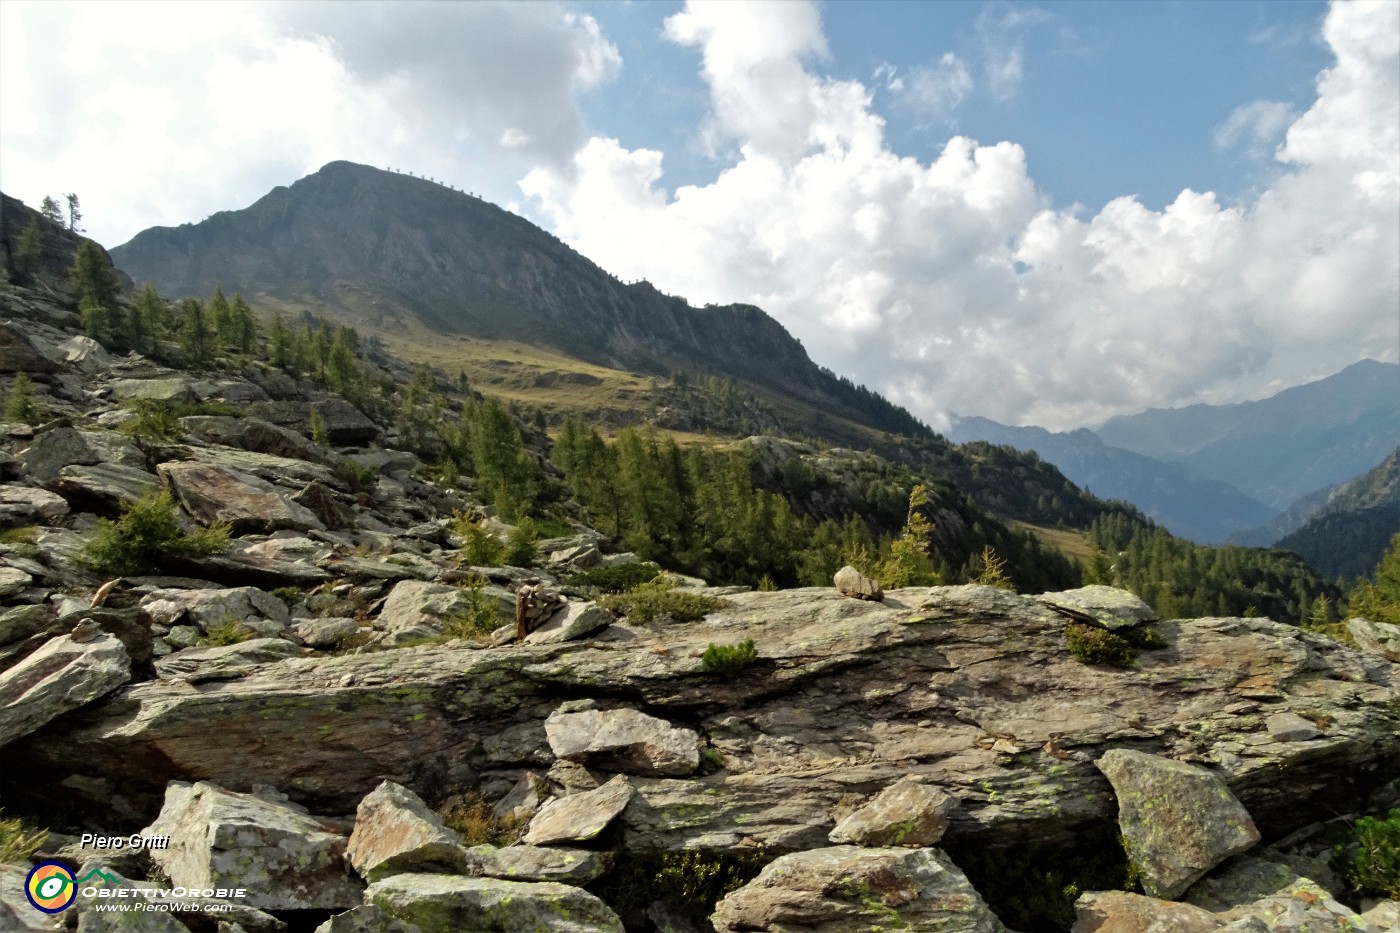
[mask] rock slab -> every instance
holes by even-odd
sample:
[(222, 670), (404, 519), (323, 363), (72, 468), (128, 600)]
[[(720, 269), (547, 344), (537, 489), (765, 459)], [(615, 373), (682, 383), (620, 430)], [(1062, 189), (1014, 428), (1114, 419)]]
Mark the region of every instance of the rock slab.
[(836, 572), (833, 582), (837, 590), (843, 595), (866, 600), (879, 601), (883, 599), (882, 588), (878, 582), (866, 576), (852, 566), (846, 565)]
[(150, 853), (175, 886), (194, 888), (247, 888), (246, 904), (265, 910), (347, 909), (361, 904), (362, 888), (349, 874), (344, 862), (347, 838), (278, 795), (231, 792), (209, 782), (170, 782), (160, 816), (144, 833), (170, 836), (170, 848)]
[(357, 810), (355, 824), (347, 849), (347, 856), (352, 866), (365, 880), (376, 881), (393, 874), (416, 872), (469, 873), (475, 862), (464, 848), (459, 834), (445, 827), (438, 816), (412, 791), (387, 779), (362, 800)]
[(547, 801), (532, 820), (523, 841), (530, 845), (545, 845), (586, 842), (598, 836), (627, 806), (635, 792), (625, 776), (618, 775), (594, 790)]
[(446, 875), (413, 873), (397, 875), (371, 885), (365, 894), (366, 901), (398, 919), (416, 925), (426, 933), (625, 933), (619, 917), (598, 898), (574, 886), (547, 882), (530, 883)]
[(700, 738), (693, 730), (675, 726), (668, 721), (629, 709), (609, 710), (584, 710), (573, 712), (556, 711), (545, 721), (545, 732), (552, 750), (557, 757), (605, 769), (647, 776), (681, 776), (693, 773), (699, 765)]
[(836, 846), (784, 855), (765, 867), (753, 881), (722, 899), (710, 920), (718, 933), (783, 933), (800, 930), (804, 933), (866, 933), (873, 930), (909, 929), (966, 933), (1004, 933), (1005, 929), (961, 872), (941, 850)]
[(1251, 848), (1261, 837), (1251, 817), (1218, 775), (1197, 766), (1167, 758), (1123, 749), (1110, 749), (1096, 763), (1113, 786), (1119, 804), (1119, 823), (1131, 864), (1140, 869), (1142, 887), (1149, 896), (1172, 900), (1187, 890), (1198, 879), (1223, 860)]
[(104, 696), (129, 680), (131, 676), (130, 660), (123, 644), (114, 636), (103, 633), (88, 641), (75, 641), (70, 635), (51, 639), (19, 663), (0, 674), (0, 747), (34, 731), (61, 715)]
[(956, 805), (956, 799), (940, 790), (905, 778), (885, 789), (866, 804), (840, 821), (828, 838), (835, 844), (847, 843), (874, 847), (897, 846), (919, 847), (935, 845), (947, 830), (949, 816)]

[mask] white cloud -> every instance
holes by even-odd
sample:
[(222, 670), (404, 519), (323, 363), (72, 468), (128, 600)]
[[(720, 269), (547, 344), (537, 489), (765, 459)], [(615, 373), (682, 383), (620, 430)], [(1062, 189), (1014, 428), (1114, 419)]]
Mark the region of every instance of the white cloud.
[(973, 81), (967, 65), (954, 52), (946, 52), (935, 64), (915, 66), (902, 76), (893, 66), (887, 65), (876, 71), (876, 77), (894, 96), (895, 102), (901, 110), (912, 115), (924, 125), (947, 121), (973, 88)]
[[(982, 47), (984, 72), (988, 88), (993, 98), (1005, 102), (1015, 97), (1025, 76), (1025, 46), (1027, 34), (1036, 27), (1051, 23), (1055, 20), (1048, 12), (1032, 7), (1011, 7), (999, 4), (985, 8), (977, 18), (976, 29)], [(1073, 34), (1065, 30), (1065, 35), (1072, 38)]]
[(76, 190), (82, 197), (91, 234), (108, 245), (119, 244), (147, 225), (180, 223), (248, 202), (337, 158), (397, 166), (482, 190), (494, 180), (502, 196), (531, 164), (565, 165), (588, 137), (575, 98), (617, 75), (621, 57), (593, 19), (551, 3), (391, 4), (124, 3), (109, 4), (7, 3), (0, 5), (0, 151), (5, 191), (35, 203), (44, 195)]
[(1253, 155), (1261, 155), (1265, 149), (1281, 141), (1284, 132), (1298, 115), (1289, 104), (1277, 101), (1259, 100), (1237, 107), (1217, 128), (1214, 135), (1215, 147), (1220, 150), (1228, 150), (1244, 145)]
[[(1224, 208), (1210, 192), (1184, 191), (1161, 212), (1120, 197), (1093, 216), (1054, 207), (1034, 188), (1022, 149), (1009, 141), (987, 146), (956, 136), (930, 164), (890, 152), (864, 85), (831, 80), (809, 69), (823, 48), (814, 7), (781, 4), (783, 24), (755, 21), (746, 6), (691, 7), (667, 24), (671, 39), (702, 47), (715, 131), (736, 147), (731, 162), (710, 185), (662, 188), (663, 154), (597, 138), (577, 150), (572, 172), (538, 167), (520, 185), (566, 241), (625, 278), (643, 277), (696, 301), (748, 301), (775, 313), (821, 362), (872, 385), (936, 423), (948, 410), (1064, 428), (1151, 405), (1242, 397), (1280, 380), (1289, 383), (1334, 371), (1364, 355), (1395, 359), (1400, 289), (1400, 147), (1397, 143), (1400, 5), (1381, 2), (1333, 6), (1325, 30), (1337, 64), (1319, 76), (1317, 102), (1291, 123), (1278, 153), (1282, 175), (1254, 203)], [(1256, 107), (1239, 120), (1239, 140), (1283, 131), (1277, 108)], [(1011, 12), (994, 21), (1004, 33), (1035, 25)], [(795, 24), (782, 45), (767, 47), (763, 31)], [(883, 71), (876, 79), (908, 89), (906, 77)], [(1010, 76), (1015, 56), (1003, 56), (1000, 69)]]

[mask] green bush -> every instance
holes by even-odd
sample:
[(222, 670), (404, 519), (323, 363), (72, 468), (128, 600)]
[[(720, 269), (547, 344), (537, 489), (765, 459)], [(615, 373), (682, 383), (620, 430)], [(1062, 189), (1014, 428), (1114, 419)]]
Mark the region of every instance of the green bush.
[(660, 567), (652, 562), (635, 562), (591, 569), (573, 574), (565, 581), (569, 586), (595, 588), (604, 593), (615, 594), (627, 592), (642, 584), (652, 582), (661, 572)]
[(603, 597), (597, 601), (602, 607), (622, 613), (629, 622), (645, 624), (660, 620), (679, 622), (696, 621), (727, 605), (725, 601), (714, 597), (679, 590), (670, 581), (660, 579), (638, 585), (626, 593)]
[(1349, 888), (1359, 895), (1371, 895), (1400, 900), (1400, 808), (1391, 810), (1386, 818), (1362, 817), (1355, 823), (1355, 845), (1339, 845), (1334, 848), (1332, 866), (1345, 880)]
[(623, 913), (646, 909), (656, 901), (664, 902), (698, 924), (703, 923), (724, 896), (753, 880), (771, 857), (760, 849), (736, 856), (697, 850), (642, 852), (623, 851), (614, 869), (590, 889), (615, 909)]
[(504, 542), (486, 530), (480, 522), (461, 516), (455, 524), (454, 530), (463, 540), (459, 555), (464, 562), (474, 566), (494, 567), (502, 565), (506, 549)]
[(536, 544), (538, 537), (535, 523), (529, 517), (520, 519), (503, 555), (503, 560), (506, 565), (527, 568), (533, 566), (541, 557)]
[(229, 525), (218, 523), (188, 534), (181, 531), (174, 504), (168, 492), (150, 493), (128, 508), (117, 521), (100, 520), (82, 553), (82, 561), (96, 571), (116, 575), (129, 575), (161, 571), (171, 558), (198, 557), (224, 552), (228, 547)]
[(1087, 664), (1101, 664), (1124, 668), (1132, 667), (1136, 657), (1136, 650), (1127, 640), (1103, 629), (1080, 623), (1070, 623), (1065, 630), (1065, 640), (1071, 654), (1078, 660)]
[(709, 644), (702, 656), (702, 666), (706, 672), (732, 679), (756, 661), (758, 656), (753, 639), (749, 639), (733, 645), (723, 645)]
[(501, 624), (497, 600), (485, 592), (486, 580), (479, 577), (461, 586), (461, 593), (467, 604), (466, 608), (445, 619), (442, 628), (443, 634), (450, 638), (476, 639), (488, 636)]
[(283, 602), (289, 610), (303, 599), (303, 592), (299, 587), (293, 586), (277, 587), (270, 591), (270, 595), (274, 596)]

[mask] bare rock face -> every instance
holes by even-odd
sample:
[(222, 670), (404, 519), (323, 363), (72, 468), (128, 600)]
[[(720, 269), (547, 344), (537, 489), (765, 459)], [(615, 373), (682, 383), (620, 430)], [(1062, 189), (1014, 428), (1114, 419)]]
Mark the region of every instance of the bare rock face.
[(155, 661), (156, 674), (163, 679), (192, 683), (231, 679), (246, 676), (263, 666), (302, 654), (301, 649), (291, 641), (279, 638), (255, 638), (229, 645), (180, 650)]
[(626, 776), (618, 775), (597, 789), (547, 801), (532, 820), (523, 841), (529, 845), (553, 845), (561, 843), (582, 843), (597, 837), (631, 802), (634, 792)]
[(6, 527), (51, 522), (69, 512), (69, 505), (62, 497), (48, 490), (10, 485), (0, 487), (0, 527)]
[(865, 933), (876, 929), (954, 930), (964, 933), (1001, 933), (1006, 930), (955, 865), (937, 848), (891, 849), (838, 846), (784, 855), (766, 866), (755, 880), (722, 899), (711, 919), (717, 933), (802, 930), (812, 933)]
[(458, 587), (418, 580), (403, 580), (395, 585), (381, 610), (376, 627), (386, 632), (390, 644), (440, 635), (443, 621), (457, 613), (466, 611), (469, 605)]
[(693, 730), (674, 726), (670, 722), (630, 709), (603, 711), (592, 709), (569, 711), (567, 704), (545, 720), (545, 731), (551, 748), (556, 756), (605, 769), (648, 776), (692, 774), (698, 766), (700, 739)]
[(1202, 908), (1121, 891), (1087, 892), (1075, 902), (1076, 918), (1071, 933), (1212, 933), (1222, 926), (1220, 918)]
[(956, 805), (956, 799), (936, 788), (905, 779), (892, 785), (839, 823), (829, 836), (831, 842), (837, 844), (847, 843), (872, 847), (891, 846), (923, 847), (933, 845), (940, 841), (947, 828), (949, 815)]
[(275, 796), (231, 792), (208, 782), (189, 784), (173, 781), (167, 789), (165, 804), (157, 820), (144, 834), (170, 836), (170, 848), (150, 852), (174, 885), (190, 888), (246, 888), (246, 903), (265, 910), (346, 909), (361, 904), (361, 887), (349, 874), (344, 863), (347, 838), (301, 808)]
[(438, 816), (413, 792), (391, 781), (385, 781), (360, 803), (347, 851), (349, 861), (362, 878), (373, 881), (395, 874), (410, 872), (472, 873), (475, 861), (463, 846), (460, 835), (444, 826)]
[(572, 640), (584, 637), (611, 623), (613, 619), (612, 614), (595, 603), (572, 601), (554, 613), (539, 627), (530, 632), (525, 641), (532, 644), (546, 644)]
[(1186, 891), (1195, 881), (1220, 862), (1253, 847), (1261, 837), (1251, 817), (1218, 775), (1187, 763), (1122, 749), (1111, 749), (1098, 760), (1098, 766), (1112, 784), (1119, 802), (1119, 822), (1130, 862), (1142, 872), (1142, 888), (1151, 896), (1172, 899)]
[(417, 925), (425, 933), (456, 933), (461, 930), (476, 933), (624, 933), (620, 919), (601, 900), (579, 888), (563, 884), (543, 882), (530, 883), (434, 874), (401, 874), (372, 884), (365, 894), (366, 901), (398, 919)]
[(282, 600), (257, 587), (246, 587), (194, 589), (156, 589), (142, 598), (141, 604), (154, 622), (167, 626), (185, 622), (192, 623), (204, 631), (228, 620), (235, 620), (260, 634), (271, 636), (282, 634), (290, 621), (289, 611)]
[(292, 502), (269, 483), (249, 474), (197, 462), (169, 462), (158, 465), (158, 473), (173, 489), (186, 510), (202, 523), (228, 522), (235, 533), (268, 532), (284, 529), (301, 531), (326, 529), (324, 524), (309, 510)]
[(131, 678), (130, 661), (122, 642), (113, 636), (103, 633), (84, 641), (76, 641), (70, 635), (51, 639), (19, 663), (0, 674), (0, 747), (34, 731), (58, 717), (104, 696)]
[(1370, 653), (1378, 655), (1392, 662), (1400, 663), (1400, 626), (1383, 622), (1374, 622), (1364, 619), (1353, 619), (1348, 622), (1348, 630), (1359, 648)]
[(372, 905), (364, 905), (334, 916), (316, 928), (315, 933), (423, 933), (420, 927), (405, 921), (398, 920), (379, 908)]
[(846, 565), (836, 572), (834, 579), (834, 584), (839, 593), (843, 595), (866, 600), (879, 601), (883, 599), (883, 592), (878, 582), (866, 576), (850, 565)]

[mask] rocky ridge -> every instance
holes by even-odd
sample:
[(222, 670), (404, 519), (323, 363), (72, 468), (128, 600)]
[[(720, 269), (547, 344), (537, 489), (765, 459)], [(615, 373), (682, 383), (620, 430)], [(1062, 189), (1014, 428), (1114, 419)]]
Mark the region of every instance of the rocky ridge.
[[(49, 412), (43, 425), (4, 425), (0, 472), (0, 706), (5, 711), (0, 799), (10, 813), (64, 812), (40, 851), (158, 902), (165, 883), (192, 890), (245, 890), (221, 916), (223, 897), (201, 898), (189, 914), (158, 914), (145, 929), (342, 930), (691, 930), (736, 930), (1005, 929), (1006, 900), (958, 860), (1034, 847), (1063, 847), (1120, 824), (1145, 888), (1179, 903), (1118, 891), (1083, 895), (1076, 930), (1147, 930), (1176, 916), (1202, 930), (1384, 929), (1387, 904), (1369, 906), (1370, 920), (1337, 901), (1290, 837), (1334, 813), (1393, 798), (1400, 766), (1400, 678), (1395, 633), (1360, 621), (1359, 649), (1267, 619), (1158, 620), (1131, 595), (1099, 587), (1032, 597), (980, 586), (897, 589), (850, 598), (831, 588), (741, 593), (682, 582), (725, 603), (698, 623), (636, 625), (558, 583), (572, 559), (604, 560), (589, 529), (544, 545), (562, 561), (535, 568), (470, 568), (460, 558), (455, 515), (491, 516), (467, 489), (425, 481), (388, 432), (343, 400), (257, 363), (197, 375), (106, 352), (75, 336), (72, 312), (34, 292), (1, 291), (11, 372), (30, 373)], [(99, 576), (81, 557), (98, 521), (158, 489), (171, 491), (187, 531), (226, 521), (234, 534), (227, 553), (171, 559), (159, 575)], [(763, 869), (701, 913), (659, 884), (627, 903), (614, 883), (637, 862), (685, 866), (687, 857)], [(1186, 801), (1185, 786), (1211, 787), (1182, 812), (1209, 823), (1228, 812), (1241, 831), (1192, 849), (1128, 830), (1160, 800)], [(1125, 669), (1081, 662), (1065, 644), (1070, 624), (1124, 632), (1152, 625), (1163, 643)], [(49, 919), (27, 906), (15, 868), (0, 869), (0, 928), (118, 929), (89, 902)], [(175, 438), (125, 433), (132, 398), (226, 405), (239, 413), (182, 417)], [(171, 837), (170, 848), (151, 852), (165, 879), (139, 859), (79, 846), (66, 832)], [(539, 630), (514, 643), (514, 591), (528, 578), (541, 579), (559, 605)], [(753, 640), (758, 660), (729, 677), (706, 670), (705, 649)], [(470, 599), (484, 597), (502, 627), (492, 635), (450, 637)], [(492, 808), (499, 832), (480, 845), (453, 813)], [(1157, 777), (1133, 782), (1112, 764), (1126, 756)], [(312, 411), (326, 423), (332, 450), (310, 442)], [(367, 484), (346, 460), (375, 471)]]

